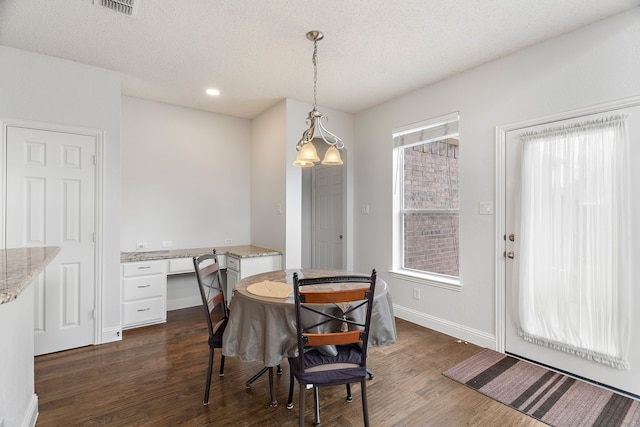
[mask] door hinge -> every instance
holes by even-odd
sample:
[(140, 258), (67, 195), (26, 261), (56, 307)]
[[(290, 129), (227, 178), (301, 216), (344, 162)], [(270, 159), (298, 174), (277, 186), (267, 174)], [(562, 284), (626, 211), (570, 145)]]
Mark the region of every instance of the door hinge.
[(97, 156), (95, 155), (92, 156), (93, 164), (96, 165), (97, 165)]
[(91, 311), (91, 316), (92, 320), (96, 320), (96, 311), (94, 307)]

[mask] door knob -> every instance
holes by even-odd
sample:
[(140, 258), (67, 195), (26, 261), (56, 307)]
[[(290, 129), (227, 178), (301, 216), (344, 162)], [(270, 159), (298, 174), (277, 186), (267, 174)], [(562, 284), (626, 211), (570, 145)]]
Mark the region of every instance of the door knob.
[(515, 239), (515, 238), (514, 234), (509, 234), (509, 239), (512, 243)]
[(514, 251), (507, 251), (509, 252), (505, 252), (505, 257), (509, 258), (510, 259), (514, 259)]

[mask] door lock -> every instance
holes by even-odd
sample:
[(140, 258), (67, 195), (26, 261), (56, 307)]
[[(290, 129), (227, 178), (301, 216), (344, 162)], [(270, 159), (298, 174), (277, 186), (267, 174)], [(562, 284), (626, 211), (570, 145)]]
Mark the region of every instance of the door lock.
[(509, 252), (505, 252), (504, 255), (505, 257), (510, 259), (514, 259), (515, 253), (514, 255), (514, 251), (507, 251)]

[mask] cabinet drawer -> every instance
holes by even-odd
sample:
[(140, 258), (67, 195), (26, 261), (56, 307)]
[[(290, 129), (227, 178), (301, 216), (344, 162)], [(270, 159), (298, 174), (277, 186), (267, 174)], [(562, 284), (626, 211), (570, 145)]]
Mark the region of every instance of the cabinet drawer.
[(168, 272), (170, 274), (174, 274), (194, 272), (193, 258), (184, 258), (169, 259)]
[(147, 262), (143, 262), (123, 263), (123, 277), (132, 277), (137, 276), (159, 274), (164, 273), (164, 267), (165, 263), (162, 261), (151, 261)]
[(155, 275), (153, 276), (148, 276), (129, 278), (123, 279), (123, 301), (129, 301), (133, 300), (163, 296), (165, 293), (166, 276), (162, 275)]
[(237, 271), (239, 271), (240, 267), (240, 260), (237, 258), (231, 256), (227, 256), (226, 265), (227, 269), (231, 269)]
[(166, 319), (166, 313), (164, 299), (162, 297), (151, 299), (122, 303), (123, 319), (123, 326), (127, 326), (142, 323), (157, 321), (162, 321)]

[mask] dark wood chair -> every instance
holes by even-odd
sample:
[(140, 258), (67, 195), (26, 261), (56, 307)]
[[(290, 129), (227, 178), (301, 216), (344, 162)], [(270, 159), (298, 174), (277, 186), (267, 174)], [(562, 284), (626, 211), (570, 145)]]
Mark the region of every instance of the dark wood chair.
[(292, 409), (294, 378), (299, 384), (299, 425), (304, 427), (305, 397), (306, 385), (311, 385), (314, 391), (315, 411), (315, 424), (320, 426), (318, 387), (347, 385), (347, 401), (351, 401), (351, 384), (359, 381), (361, 389), (364, 425), (369, 426), (366, 386), (368, 374), (366, 363), (367, 355), (367, 347), (377, 272), (373, 270), (371, 276), (361, 276), (351, 275), (300, 279), (294, 272), (294, 292), (298, 349), (298, 355), (288, 359), (290, 367), (290, 388), (287, 408)]
[[(200, 256), (201, 257), (193, 257), (193, 262), (204, 311), (207, 321), (209, 336), (208, 340), (209, 348), (209, 358), (205, 393), (203, 402), (205, 406), (209, 404), (210, 387), (214, 360), (214, 349), (222, 349), (222, 337), (228, 321), (228, 314), (227, 301), (225, 295), (224, 284), (222, 284), (219, 263), (214, 249), (213, 253)], [(221, 354), (219, 377), (224, 375), (224, 365), (225, 357)]]

